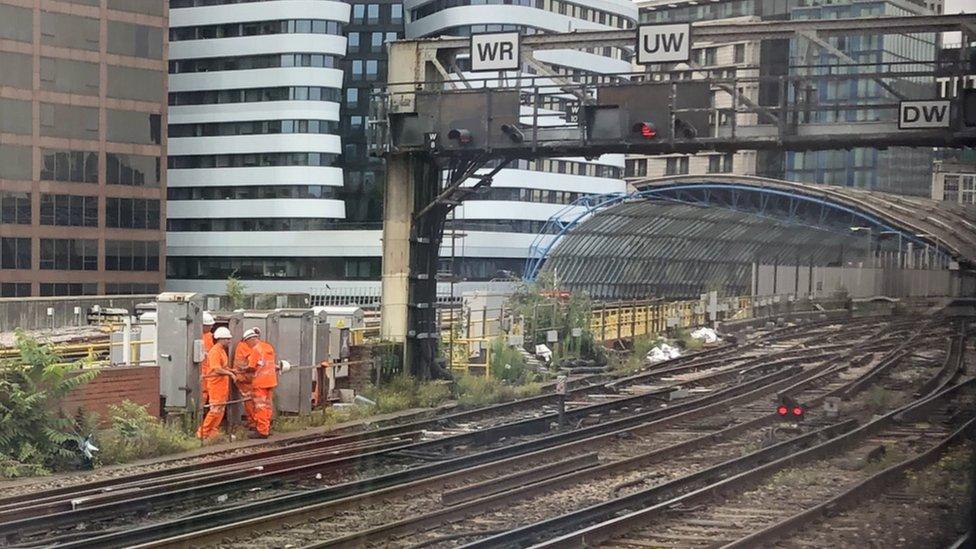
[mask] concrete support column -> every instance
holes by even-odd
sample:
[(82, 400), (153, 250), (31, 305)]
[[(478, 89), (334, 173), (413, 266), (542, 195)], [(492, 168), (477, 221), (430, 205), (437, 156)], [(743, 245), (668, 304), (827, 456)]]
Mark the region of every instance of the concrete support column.
[(392, 155), (387, 158), (387, 181), (384, 199), (383, 247), (382, 272), (381, 338), (403, 344), (406, 340), (408, 327), (408, 312), (410, 265), (410, 240), (415, 200), (414, 180), (411, 174), (413, 159), (407, 155)]

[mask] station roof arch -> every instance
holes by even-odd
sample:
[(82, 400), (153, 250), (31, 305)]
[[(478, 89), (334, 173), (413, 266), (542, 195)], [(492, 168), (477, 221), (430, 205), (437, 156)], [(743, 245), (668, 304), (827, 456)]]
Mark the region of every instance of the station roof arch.
[(976, 271), (976, 207), (856, 189), (801, 183), (751, 176), (710, 174), (652, 178), (633, 183), (633, 193), (587, 197), (552, 217), (531, 247), (524, 274), (531, 279), (544, 270), (553, 272), (566, 287), (585, 290), (601, 298), (631, 298), (655, 295), (672, 297), (694, 296), (706, 289), (721, 289), (729, 293), (742, 293), (753, 262), (813, 265), (847, 264), (859, 254), (863, 259), (870, 244), (876, 251), (931, 250), (948, 268)]

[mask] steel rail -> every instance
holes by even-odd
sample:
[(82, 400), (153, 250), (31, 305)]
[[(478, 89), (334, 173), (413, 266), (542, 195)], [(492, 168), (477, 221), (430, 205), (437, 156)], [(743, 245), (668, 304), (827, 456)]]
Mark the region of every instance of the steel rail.
[[(419, 516), (410, 518), (307, 546), (303, 549), (332, 549), (357, 547), (437, 526), (454, 522), (476, 513), (488, 511), (506, 501), (518, 500), (547, 491), (554, 485), (564, 485), (618, 471), (628, 470), (666, 459), (673, 459), (682, 453), (687, 453), (730, 438), (778, 420), (778, 414), (770, 413), (721, 430), (632, 457), (555, 477), (540, 477), (536, 482), (513, 489), (490, 492), (482, 499), (448, 507)], [(797, 392), (853, 367), (858, 367), (871, 358), (867, 355), (853, 360), (846, 365), (831, 366), (842, 359), (837, 357), (821, 367), (822, 372), (813, 371), (794, 384), (783, 387), (779, 394)], [(843, 392), (858, 380), (854, 378), (834, 390), (805, 401), (809, 407), (816, 406), (829, 397)], [(728, 409), (727, 404), (720, 409), (714, 405), (706, 407), (713, 413), (721, 413)], [(669, 424), (687, 418), (678, 416), (666, 420)], [(471, 537), (479, 534), (471, 533), (461, 537)], [(445, 492), (445, 506), (450, 501)]]
[(723, 545), (721, 549), (748, 549), (771, 544), (815, 521), (833, 515), (862, 501), (879, 495), (888, 487), (904, 479), (906, 471), (919, 469), (937, 462), (950, 446), (971, 438), (976, 431), (976, 418), (971, 418), (961, 426), (931, 448), (918, 455), (887, 468), (856, 484), (847, 490), (817, 505), (736, 541)]
[(208, 529), (251, 519), (263, 520), (270, 515), (306, 506), (374, 492), (378, 490), (421, 480), (443, 474), (518, 456), (557, 445), (590, 438), (595, 435), (610, 433), (656, 419), (678, 414), (786, 379), (791, 379), (801, 370), (795, 367), (767, 375), (754, 380), (701, 397), (687, 400), (667, 408), (657, 409), (578, 429), (516, 444), (401, 471), (296, 494), (292, 494), (173, 520), (102, 534), (94, 533), (83, 542), (67, 543), (59, 547), (126, 547), (178, 536), (202, 529)]
[[(358, 456), (353, 452), (341, 460), (339, 455), (328, 455), (329, 451), (339, 445), (377, 439), (384, 435), (403, 436), (424, 428), (433, 428), (451, 422), (555, 401), (557, 395), (547, 394), (475, 410), (437, 417), (430, 420), (363, 433), (324, 439), (318, 437), (310, 443), (288, 446), (254, 454), (249, 454), (213, 461), (203, 465), (212, 473), (201, 475), (201, 465), (188, 465), (162, 472), (169, 476), (169, 485), (160, 479), (160, 472), (149, 472), (122, 479), (112, 479), (82, 486), (57, 489), (42, 494), (26, 494), (0, 501), (0, 511), (9, 510), (0, 526), (0, 536), (4, 533), (9, 522), (90, 508), (125, 499), (127, 491), (139, 489), (144, 500), (153, 496), (146, 488), (153, 487), (162, 494), (169, 494), (163, 490), (195, 491), (228, 489), (224, 482), (214, 485), (217, 481), (242, 482), (248, 479), (262, 480), (291, 473), (300, 474), (305, 468), (296, 466), (319, 467), (327, 457), (327, 464), (341, 465)], [(359, 457), (370, 458), (389, 451), (408, 451), (423, 447), (467, 442), (482, 443), (514, 434), (544, 432), (556, 413), (491, 427), (481, 431), (410, 444), (390, 444), (378, 452), (359, 453)], [(567, 416), (573, 418), (647, 399), (660, 399), (673, 389), (666, 387), (657, 391), (569, 410)], [(736, 351), (735, 347), (723, 346), (681, 357), (692, 362), (720, 351)], [(717, 381), (732, 374), (728, 372), (714, 372), (708, 376), (687, 382)], [(599, 384), (580, 388), (570, 394), (577, 394), (598, 389), (606, 384)], [(773, 368), (785, 363), (776, 362), (765, 365), (758, 363), (757, 368)], [(270, 463), (259, 460), (284, 455), (282, 460)], [(323, 452), (311, 452), (321, 448)]]
[[(770, 384), (744, 394), (706, 405), (672, 416), (580, 440), (527, 455), (534, 458), (528, 463), (537, 463), (544, 452), (560, 455), (580, 449), (590, 450), (593, 445), (636, 434), (644, 434), (658, 430), (679, 421), (686, 421), (727, 411), (730, 406), (758, 398), (762, 395), (801, 383), (805, 379), (814, 384), (824, 377), (817, 369), (826, 368), (828, 374), (835, 375), (857, 362), (838, 368), (829, 367), (833, 363), (841, 361), (842, 357), (836, 357), (822, 366)], [(327, 511), (335, 512), (344, 509), (352, 509), (356, 503), (364, 499), (386, 498), (408, 492), (411, 488), (429, 490), (436, 488), (429, 483), (421, 481), (407, 485), (396, 486), (376, 492), (329, 503), (317, 504), (209, 529), (204, 531), (186, 534), (147, 544), (142, 547), (173, 546), (193, 547), (201, 543), (223, 539), (226, 534), (268, 528), (272, 523), (279, 526), (283, 523), (312, 518)], [(774, 413), (751, 422), (730, 428), (723, 432), (728, 436), (740, 430), (756, 426), (776, 418)], [(628, 465), (619, 462), (604, 465), (572, 474), (586, 476), (599, 470), (604, 471)], [(526, 490), (536, 491), (553, 482), (560, 482), (562, 477), (553, 477), (549, 482), (534, 483), (510, 493)], [(463, 473), (471, 475), (485, 474), (488, 466), (475, 467)], [(485, 490), (491, 492), (497, 491), (487, 487), (491, 482), (505, 484), (504, 478), (485, 482)], [(698, 444), (707, 444), (717, 439), (707, 435), (698, 440)], [(513, 476), (525, 481), (525, 476), (516, 472)], [(365, 540), (359, 539), (353, 543), (358, 544)], [(684, 446), (697, 443), (691, 441)], [(821, 400), (832, 393), (820, 397)], [(480, 503), (487, 503), (489, 498)]]
[[(689, 503), (753, 485), (757, 481), (787, 467), (832, 455), (896, 423), (896, 416), (933, 400), (941, 402), (976, 384), (976, 378), (971, 378), (926, 399), (917, 400), (884, 415), (862, 426), (814, 447), (760, 465), (757, 457), (767, 450), (761, 450), (738, 460), (719, 465), (708, 470), (710, 474), (717, 474), (725, 478), (689, 492), (624, 515), (611, 518), (615, 513), (640, 505), (651, 496), (662, 492), (673, 491), (688, 482), (689, 478), (685, 477), (636, 494), (514, 530), (464, 546), (470, 548), (521, 547), (555, 531), (562, 531), (598, 521), (602, 521), (534, 545), (533, 548), (547, 548), (588, 547), (638, 527), (657, 514), (677, 505)], [(736, 465), (750, 467), (742, 472), (734, 470)]]
[[(665, 410), (658, 410), (647, 414), (646, 422), (607, 431), (602, 429), (596, 434), (563, 442), (568, 437), (562, 437), (551, 445), (540, 448), (537, 442), (522, 443), (532, 451), (497, 461), (445, 474), (355, 495), (342, 499), (315, 503), (294, 509), (262, 514), (199, 531), (186, 533), (144, 544), (139, 547), (152, 547), (171, 546), (194, 547), (202, 543), (222, 539), (228, 532), (263, 528), (286, 521), (312, 517), (328, 510), (344, 509), (360, 501), (386, 498), (420, 488), (431, 489), (437, 481), (456, 478), (462, 475), (484, 474), (491, 471), (508, 471), (511, 467), (525, 463), (537, 463), (548, 455), (558, 456), (571, 452), (590, 449), (595, 444), (615, 440), (622, 436), (652, 432), (675, 422), (722, 412), (732, 405), (754, 399), (801, 380), (811, 374), (798, 369), (787, 377), (772, 373), (765, 385), (751, 383), (746, 392), (739, 392), (747, 387), (733, 388), (725, 391), (723, 398), (710, 403), (700, 402), (710, 397), (701, 398), (691, 409), (672, 415)], [(663, 416), (658, 419), (649, 416)]]

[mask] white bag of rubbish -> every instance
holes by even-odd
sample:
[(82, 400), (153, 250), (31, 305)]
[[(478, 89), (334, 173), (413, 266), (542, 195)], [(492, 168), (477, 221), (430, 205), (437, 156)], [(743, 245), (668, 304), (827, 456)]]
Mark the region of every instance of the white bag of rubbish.
[(680, 349), (665, 343), (660, 343), (649, 351), (646, 357), (646, 361), (649, 363), (656, 363), (680, 357), (681, 353)]
[(720, 341), (718, 335), (713, 329), (706, 327), (701, 327), (691, 332), (690, 335), (693, 338), (701, 340), (705, 343), (714, 343)]

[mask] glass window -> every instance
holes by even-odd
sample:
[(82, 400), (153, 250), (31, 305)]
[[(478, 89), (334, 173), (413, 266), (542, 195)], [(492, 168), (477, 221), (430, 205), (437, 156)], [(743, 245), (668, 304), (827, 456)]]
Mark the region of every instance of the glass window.
[(400, 23), (403, 18), (403, 9), (402, 4), (391, 4), (391, 23)]
[(5, 238), (0, 238), (0, 268), (7, 269), (31, 269), (31, 238)]
[(373, 24), (378, 23), (379, 19), (379, 4), (367, 4), (367, 24)]
[(745, 63), (745, 56), (746, 48), (745, 44), (736, 44), (734, 47), (734, 63)]
[(0, 194), (0, 224), (16, 224), (31, 225), (31, 193), (25, 192), (2, 191)]
[(41, 249), (40, 268), (46, 270), (97, 270), (98, 260), (98, 240), (80, 239), (41, 239)]
[(98, 161), (98, 156), (96, 152), (72, 151), (42, 149), (42, 164), (40, 176), (42, 180), (89, 183), (97, 183)]
[(348, 88), (346, 91), (346, 106), (349, 108), (353, 108), (357, 107), (359, 98), (359, 88)]
[(42, 193), (40, 205), (40, 221), (41, 225), (63, 226), (98, 227), (98, 196), (82, 196), (62, 194), (52, 194)]

